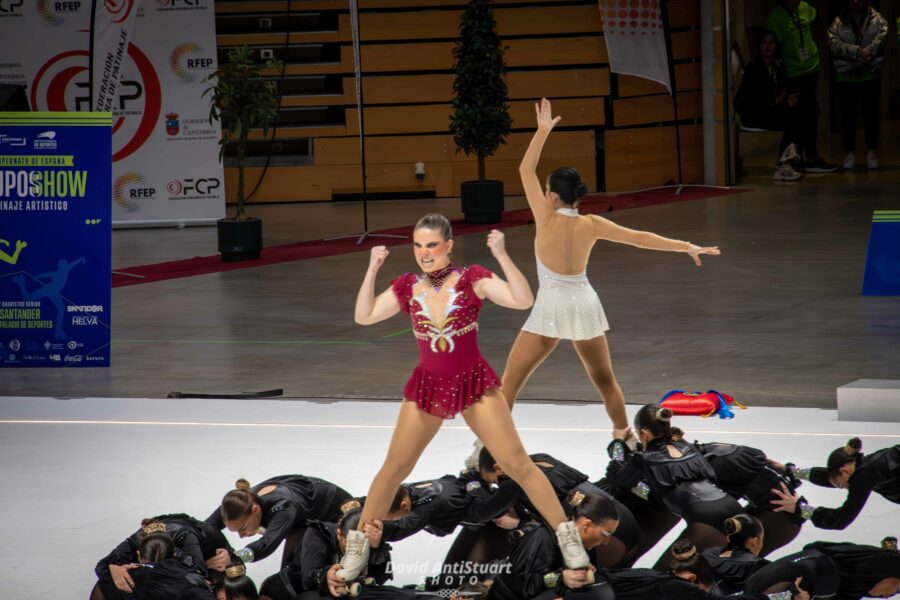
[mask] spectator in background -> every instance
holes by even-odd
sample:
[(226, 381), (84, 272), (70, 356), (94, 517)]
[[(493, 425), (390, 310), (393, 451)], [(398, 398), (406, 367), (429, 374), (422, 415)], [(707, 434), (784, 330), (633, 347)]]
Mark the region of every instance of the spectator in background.
[(849, 0), (846, 7), (833, 21), (827, 32), (829, 47), (832, 53), (836, 70), (836, 79), (841, 111), (841, 131), (846, 154), (843, 164), (843, 169), (853, 169), (856, 165), (856, 116), (861, 103), (862, 109), (867, 152), (866, 161), (868, 169), (876, 169), (880, 165), (875, 152), (877, 146), (880, 121), (881, 72), (884, 64), (884, 42), (889, 30), (887, 20), (869, 4), (869, 0)]
[[(820, 67), (818, 49), (812, 38), (811, 27), (816, 17), (816, 10), (804, 0), (780, 0), (770, 12), (767, 21), (767, 29), (773, 32), (779, 44), (780, 56), (786, 68), (788, 77), (787, 86), (788, 94), (796, 96), (799, 110), (813, 119), (816, 124), (815, 132), (817, 133), (819, 110), (816, 93)], [(817, 148), (817, 135), (811, 135), (802, 139), (798, 145), (798, 151), (805, 156), (804, 171), (818, 173), (835, 171), (838, 165), (823, 160), (819, 155)]]
[(797, 147), (803, 139), (814, 139), (816, 135), (817, 121), (812, 112), (800, 110), (797, 95), (787, 93), (787, 72), (782, 61), (777, 58), (777, 43), (775, 34), (767, 30), (760, 39), (757, 56), (746, 65), (740, 85), (735, 97), (734, 104), (744, 126), (769, 130), (784, 131), (779, 150), (779, 165), (774, 174), (775, 181), (795, 181), (803, 176), (790, 162), (797, 159)]

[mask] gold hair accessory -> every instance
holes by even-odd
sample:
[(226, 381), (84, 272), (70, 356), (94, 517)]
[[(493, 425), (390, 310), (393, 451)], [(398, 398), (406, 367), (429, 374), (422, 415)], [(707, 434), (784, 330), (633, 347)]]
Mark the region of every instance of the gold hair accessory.
[(849, 456), (855, 456), (859, 453), (858, 449), (854, 448), (848, 444), (843, 449), (845, 453)]
[(691, 546), (690, 549), (682, 553), (673, 552), (673, 557), (677, 560), (683, 561), (684, 560), (688, 560), (694, 557), (697, 553), (695, 546)]
[(143, 535), (146, 536), (158, 533), (165, 533), (167, 532), (165, 523), (159, 522), (154, 522), (156, 523), (151, 523), (143, 527), (142, 530)]
[(731, 521), (733, 528), (734, 526), (734, 531), (729, 535), (735, 535), (741, 532), (742, 526), (740, 521), (736, 518), (730, 518), (730, 523)]
[(229, 566), (225, 570), (225, 574), (227, 578), (232, 579), (244, 576), (246, 573), (246, 567), (242, 564)]
[(569, 502), (570, 506), (575, 507), (579, 506), (584, 500), (586, 496), (583, 492), (576, 491), (573, 495)]
[(345, 502), (340, 506), (341, 513), (344, 514), (354, 509), (360, 508), (363, 505), (357, 500), (349, 500)]
[[(655, 413), (654, 419), (661, 422), (671, 422), (671, 414), (670, 409), (662, 408)], [(668, 411), (669, 416), (663, 416), (664, 411)]]
[(894, 552), (898, 552), (898, 542), (897, 538), (891, 537), (886, 537), (881, 543), (882, 548)]

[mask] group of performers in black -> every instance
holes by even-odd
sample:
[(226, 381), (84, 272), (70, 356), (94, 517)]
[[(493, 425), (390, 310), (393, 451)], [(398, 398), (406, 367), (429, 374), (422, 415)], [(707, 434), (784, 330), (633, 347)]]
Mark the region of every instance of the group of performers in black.
[[(900, 445), (864, 456), (858, 438), (830, 454), (826, 467), (806, 469), (774, 461), (759, 449), (725, 443), (691, 443), (671, 423), (672, 411), (654, 404), (642, 407), (629, 427), (622, 392), (613, 374), (606, 335), (609, 326), (598, 296), (586, 278), (587, 259), (597, 239), (686, 254), (699, 266), (701, 255), (718, 256), (719, 250), (628, 229), (596, 215), (580, 214), (577, 205), (588, 189), (574, 168), (555, 169), (543, 188), (535, 172), (543, 144), (558, 120), (545, 100), (536, 106), (537, 131), (520, 166), (523, 186), (536, 223), (535, 253), (540, 285), (536, 298), (506, 250), (503, 233), (494, 229), (487, 237), (487, 246), (504, 273), (502, 277), (479, 265), (457, 266), (451, 260), (454, 241), (449, 221), (440, 214), (426, 215), (413, 229), (413, 253), (420, 272), (400, 275), (376, 296), (375, 281), (390, 252), (384, 246), (374, 247), (355, 305), (355, 322), (368, 326), (403, 312), (411, 321), (421, 360), (406, 385), (388, 453), (366, 496), (357, 498), (332, 483), (304, 475), (277, 476), (252, 486), (242, 478), (204, 522), (182, 514), (153, 517), (98, 564), (91, 600), (213, 600), (307, 600), (348, 595), (369, 598), (485, 598), (489, 600), (644, 600), (714, 600), (726, 594), (744, 598), (832, 598), (845, 600), (897, 594), (900, 583), (900, 559), (895, 540), (885, 539), (883, 546), (813, 542), (801, 552), (768, 562), (772, 553), (795, 539), (806, 521), (825, 529), (843, 529), (855, 520), (872, 491), (900, 504)], [(571, 341), (603, 400), (614, 428), (606, 473), (596, 481), (549, 454), (527, 454), (511, 419), (513, 403), (528, 379), (562, 339)], [(444, 421), (460, 413), (482, 443), (465, 472), (416, 483), (403, 483)], [(391, 545), (423, 531), (440, 537), (458, 532), (439, 575), (413, 590), (386, 585), (391, 578)], [(502, 379), (478, 351), (478, 317), (485, 299), (508, 309), (533, 309), (512, 347)], [(837, 509), (810, 506), (797, 490), (801, 480), (848, 490), (846, 502)], [(270, 556), (284, 542), (281, 569), (255, 588), (243, 565)], [(682, 520), (685, 528), (650, 570), (631, 567)], [(221, 530), (259, 539), (233, 550)]]
[[(895, 537), (888, 537), (873, 545), (821, 542), (808, 543), (801, 552), (773, 558), (774, 552), (794, 540), (803, 526), (842, 530), (852, 524), (872, 492), (900, 504), (900, 445), (865, 454), (856, 437), (829, 455), (826, 466), (807, 469), (777, 462), (757, 448), (725, 443), (689, 443), (679, 429), (670, 426), (669, 409), (647, 404), (634, 417), (640, 445), (633, 451), (622, 439), (611, 442), (605, 477), (595, 481), (550, 454), (531, 454), (530, 459), (546, 475), (592, 560), (586, 569), (567, 569), (554, 534), (520, 488), (483, 448), (477, 469), (399, 486), (386, 520), (374, 522), (362, 598), (425, 599), (437, 596), (497, 600), (540, 599), (629, 599), (712, 600), (726, 596), (757, 599), (889, 597), (900, 589), (900, 558)], [(305, 600), (347, 596), (349, 587), (337, 575), (349, 532), (358, 529), (363, 498), (356, 498), (333, 483), (302, 475), (276, 476), (253, 486), (241, 479), (204, 522), (180, 513), (146, 519), (141, 528), (96, 564), (98, 580), (89, 599)], [(391, 545), (416, 534), (445, 536), (457, 533), (439, 574), (414, 588), (391, 587)], [(847, 489), (844, 503), (837, 508), (811, 507), (797, 491), (803, 479), (819, 486)], [(270, 556), (283, 544), (282, 568), (257, 586), (247, 577), (244, 564)], [(650, 570), (631, 566), (681, 521), (686, 528)], [(234, 550), (222, 533), (224, 529), (257, 540)]]

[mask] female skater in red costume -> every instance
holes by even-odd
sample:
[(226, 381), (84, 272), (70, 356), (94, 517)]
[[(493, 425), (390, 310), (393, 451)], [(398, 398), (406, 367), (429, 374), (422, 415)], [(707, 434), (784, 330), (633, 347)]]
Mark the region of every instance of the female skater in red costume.
[(370, 487), (360, 521), (361, 530), (348, 532), (347, 548), (337, 575), (348, 582), (359, 577), (368, 561), (369, 543), (365, 533), (374, 521), (383, 519), (397, 490), (444, 421), (461, 412), (467, 424), (484, 443), (506, 474), (517, 482), (556, 533), (565, 563), (570, 569), (588, 568), (589, 560), (574, 523), (566, 520), (562, 506), (547, 478), (528, 457), (514, 426), (508, 405), (500, 392), (500, 379), (481, 355), (477, 343), (478, 315), (485, 298), (501, 306), (521, 310), (529, 308), (534, 300), (528, 284), (505, 250), (503, 233), (495, 230), (488, 235), (487, 244), (505, 274), (506, 281), (479, 265), (457, 266), (449, 261), (453, 243), (450, 224), (444, 216), (430, 213), (418, 222), (414, 231), (414, 255), (422, 273), (408, 273), (393, 279), (389, 288), (375, 297), (375, 276), (389, 254), (385, 247), (372, 248), (370, 263), (356, 300), (355, 321), (363, 325), (378, 323), (402, 311), (410, 316), (421, 359), (404, 389), (404, 398), (385, 462)]

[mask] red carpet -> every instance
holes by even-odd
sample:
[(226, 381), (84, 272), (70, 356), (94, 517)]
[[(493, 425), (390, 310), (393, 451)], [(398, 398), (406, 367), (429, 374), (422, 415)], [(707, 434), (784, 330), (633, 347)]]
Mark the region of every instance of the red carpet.
[[(112, 287), (118, 287), (255, 267), (362, 251), (366, 251), (376, 244), (389, 246), (409, 244), (409, 239), (380, 239), (368, 240), (358, 247), (355, 238), (327, 242), (320, 240), (307, 241), (264, 248), (259, 260), (234, 263), (223, 263), (218, 254), (210, 256), (117, 269), (115, 271), (143, 276), (139, 278), (114, 273), (112, 277)], [(685, 187), (677, 197), (674, 189), (663, 189), (609, 196), (594, 194), (586, 196), (578, 206), (582, 213), (602, 214), (611, 210), (615, 211), (661, 204), (721, 196), (748, 191), (743, 189), (724, 190), (699, 187)], [(529, 208), (505, 211), (502, 223), (486, 225), (470, 225), (458, 220), (453, 222), (455, 236), (526, 225), (530, 222), (531, 214)], [(381, 230), (373, 233), (409, 235), (412, 224), (400, 228)]]

